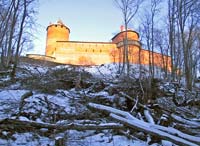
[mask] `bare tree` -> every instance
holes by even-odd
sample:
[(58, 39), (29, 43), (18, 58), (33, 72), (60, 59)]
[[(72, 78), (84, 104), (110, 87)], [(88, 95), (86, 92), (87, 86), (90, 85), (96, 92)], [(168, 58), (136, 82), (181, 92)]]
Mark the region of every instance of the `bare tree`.
[[(14, 10), (17, 4), (13, 1), (9, 2), (9, 1), (4, 0), (2, 1), (1, 10), (0, 28), (1, 36), (0, 34), (1, 39), (0, 39), (1, 57), (1, 64), (2, 64), (4, 68), (5, 66), (7, 69), (8, 65), (8, 61), (9, 63), (12, 55), (11, 53), (12, 53), (11, 49), (14, 36), (14, 29), (16, 22), (16, 13), (13, 14), (13, 10)], [(7, 3), (10, 3), (8, 4), (4, 4)]]
[[(127, 74), (128, 77), (129, 75), (130, 69), (128, 68), (130, 68), (129, 64), (129, 60), (128, 43), (128, 38), (127, 34), (128, 26), (130, 22), (136, 14), (138, 11), (139, 7), (143, 0), (114, 0), (117, 5), (117, 6), (122, 12), (125, 29), (125, 33), (126, 31), (124, 41), (123, 58), (123, 64), (121, 72), (124, 73), (126, 72)], [(125, 68), (126, 66), (126, 70), (125, 72)]]
[(152, 91), (154, 75), (155, 74), (154, 67), (154, 60), (155, 42), (156, 44), (155, 38), (156, 40), (155, 33), (157, 27), (158, 29), (158, 25), (156, 25), (157, 23), (155, 22), (160, 20), (158, 18), (160, 9), (159, 7), (162, 1), (160, 0), (150, 0), (152, 1), (147, 1), (145, 9), (148, 6), (150, 10), (151, 11), (145, 11), (144, 9), (143, 17), (141, 17), (142, 25), (142, 29), (141, 29), (144, 36), (145, 43), (146, 47), (148, 50), (149, 71), (149, 75), (148, 80), (146, 87), (146, 91), (145, 99), (150, 99), (152, 96), (153, 98), (153, 93), (150, 91)]
[(170, 53), (172, 60), (171, 66), (172, 72), (172, 78), (173, 80), (177, 79), (180, 81), (181, 77), (180, 74), (184, 74), (185, 78), (186, 85), (188, 89), (192, 89), (193, 79), (195, 73), (195, 69), (197, 65), (198, 59), (198, 55), (197, 51), (194, 51), (199, 47), (195, 46), (195, 40), (196, 42), (198, 37), (197, 32), (200, 20), (200, 9), (199, 11), (200, 2), (197, 0), (179, 0), (181, 1), (172, 0), (174, 1), (168, 0), (168, 21), (169, 39), (169, 43)]
[(168, 73), (168, 70), (169, 66), (168, 61), (169, 63), (168, 57), (165, 57), (169, 55), (169, 52), (167, 39), (166, 36), (167, 38), (166, 32), (160, 29), (156, 29), (154, 32), (156, 37), (155, 38), (155, 47), (158, 48), (162, 56), (162, 68), (164, 72), (164, 76), (165, 80), (168, 76), (167, 77)]
[(175, 0), (168, 0), (168, 7), (167, 22), (167, 26), (168, 34), (166, 34), (168, 37), (168, 44), (170, 52), (171, 60), (171, 77), (172, 81), (179, 81), (180, 83), (181, 77), (183, 66), (183, 53), (181, 48), (182, 48), (180, 35), (180, 31), (178, 19), (177, 1)]
[(151, 50), (151, 30), (150, 32), (151, 28), (150, 30), (151, 25), (149, 13), (146, 13), (144, 17), (142, 18), (145, 18), (141, 21), (143, 21), (142, 24), (142, 32), (144, 35), (145, 43), (149, 53), (148, 57), (150, 58), (148, 58), (149, 62), (149, 73), (151, 77), (152, 73), (152, 65), (151, 52), (150, 54)]
[(23, 30), (26, 17), (27, 17), (27, 8), (28, 4), (27, 0), (23, 0), (22, 8), (23, 12), (22, 11), (21, 21), (19, 23), (19, 31), (17, 41), (16, 50), (14, 58), (14, 64), (11, 74), (11, 78), (14, 78), (15, 74), (18, 61), (18, 57), (19, 55), (21, 42)]
[(142, 19), (143, 23), (143, 31), (145, 34), (146, 45), (149, 52), (149, 73), (152, 79), (153, 78), (154, 78), (155, 71), (154, 70), (154, 53), (153, 53), (155, 50), (155, 34), (154, 36), (155, 27), (157, 27), (155, 21), (157, 18), (158, 13), (159, 15), (160, 10), (159, 5), (161, 4), (162, 0), (151, 0), (148, 4), (149, 8), (150, 6), (150, 11), (146, 11), (144, 14), (144, 17)]
[(33, 20), (35, 12), (35, 8), (37, 1), (38, 0), (3, 0), (0, 4), (1, 10), (2, 12), (0, 16), (0, 39), (1, 59), (1, 67), (2, 65), (5, 69), (9, 68), (12, 63), (13, 65), (11, 76), (13, 78), (15, 74), (15, 70), (17, 66), (18, 62), (18, 58), (24, 46), (26, 46), (26, 43), (29, 43), (29, 39), (31, 35), (27, 33), (31, 28), (32, 24), (34, 24)]
[(192, 53), (192, 48), (194, 43), (196, 30), (195, 28), (196, 28), (200, 21), (200, 9), (199, 11), (200, 2), (197, 0), (179, 0), (181, 1), (177, 1), (177, 5), (178, 21), (179, 26), (180, 30), (181, 46), (182, 44), (184, 59), (184, 69), (186, 84), (187, 88), (191, 90), (192, 88), (193, 74), (192, 70), (193, 70), (192, 66), (193, 68), (194, 59)]
[(171, 72), (172, 78), (174, 81), (175, 77), (175, 66), (174, 62), (175, 62), (174, 60), (176, 59), (174, 59), (176, 55), (175, 54), (175, 30), (176, 12), (175, 14), (176, 10), (175, 3), (176, 0), (168, 0), (168, 24), (169, 22), (168, 26), (169, 40), (168, 38), (169, 43), (170, 53), (172, 59), (171, 62), (171, 69), (172, 71)]

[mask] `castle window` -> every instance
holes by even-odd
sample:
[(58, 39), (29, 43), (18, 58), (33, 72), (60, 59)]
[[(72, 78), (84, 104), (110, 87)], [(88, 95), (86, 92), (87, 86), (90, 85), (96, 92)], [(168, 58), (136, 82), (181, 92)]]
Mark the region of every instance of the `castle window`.
[(102, 52), (101, 48), (100, 50), (100, 54)]
[(85, 49), (85, 52), (87, 52), (87, 49)]
[(94, 53), (94, 48), (93, 51)]
[(57, 27), (57, 25), (54, 26)]

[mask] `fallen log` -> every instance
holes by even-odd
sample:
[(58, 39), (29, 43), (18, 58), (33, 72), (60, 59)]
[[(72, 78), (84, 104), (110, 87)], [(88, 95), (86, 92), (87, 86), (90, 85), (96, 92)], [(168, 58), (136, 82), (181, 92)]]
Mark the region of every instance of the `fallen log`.
[(156, 136), (162, 139), (168, 140), (176, 144), (181, 145), (188, 146), (188, 145), (192, 146), (196, 146), (200, 145), (200, 137), (197, 137), (186, 134), (171, 127), (166, 127), (158, 125), (145, 122), (136, 118), (129, 113), (124, 111), (119, 110), (114, 108), (98, 104), (90, 103), (89, 102), (89, 107), (100, 110), (108, 112), (112, 118), (134, 129), (139, 130), (143, 132), (147, 133), (151, 135)]
[(169, 115), (175, 120), (181, 123), (185, 124), (189, 126), (195, 126), (198, 130), (200, 127), (200, 122), (195, 121), (191, 121), (181, 117), (174, 114)]
[(47, 123), (40, 123), (33, 121), (24, 121), (16, 119), (9, 119), (8, 118), (0, 120), (0, 129), (3, 130), (9, 131), (10, 130), (18, 131), (21, 129), (23, 129), (23, 131), (27, 131), (38, 130), (45, 128), (49, 130), (61, 131), (72, 130), (77, 130), (81, 131), (86, 130), (97, 130), (114, 129), (122, 129), (125, 127), (121, 124), (112, 123), (100, 124), (84, 124), (72, 123), (68, 124), (62, 123), (51, 124)]

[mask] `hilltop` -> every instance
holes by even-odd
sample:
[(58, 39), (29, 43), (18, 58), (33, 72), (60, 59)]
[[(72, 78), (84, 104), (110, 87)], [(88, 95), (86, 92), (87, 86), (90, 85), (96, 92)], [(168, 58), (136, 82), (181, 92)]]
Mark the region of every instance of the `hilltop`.
[(0, 76), (0, 144), (14, 146), (18, 145), (23, 146), (47, 145), (51, 146), (56, 145), (68, 145), (73, 146), (77, 145), (90, 146), (101, 146), (105, 145), (112, 146), (125, 146), (168, 145), (199, 145), (200, 129), (200, 93), (198, 87), (193, 91), (189, 91), (182, 85), (176, 82), (169, 82), (159, 78), (153, 80), (153, 87), (147, 88), (148, 79), (145, 75), (145, 69), (141, 80), (138, 79), (137, 69), (133, 65), (132, 70), (131, 78), (118, 77), (117, 64), (106, 64), (99, 66), (89, 66), (85, 67), (59, 64), (31, 59), (26, 58), (22, 58), (21, 62), (17, 69), (17, 74), (15, 82), (11, 82), (7, 75)]

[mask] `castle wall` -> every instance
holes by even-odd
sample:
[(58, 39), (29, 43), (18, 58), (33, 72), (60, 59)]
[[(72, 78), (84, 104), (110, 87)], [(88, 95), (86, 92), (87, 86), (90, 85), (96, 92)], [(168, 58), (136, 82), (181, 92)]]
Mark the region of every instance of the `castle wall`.
[(96, 42), (86, 42), (66, 41), (58, 41), (56, 44), (56, 48), (54, 52), (53, 53), (53, 57), (55, 57), (57, 62), (69, 64), (84, 65), (100, 65), (106, 63), (112, 63), (113, 61), (113, 57), (111, 53), (115, 50), (117, 49), (116, 46), (117, 45), (112, 43)]
[[(139, 64), (141, 63), (143, 65), (149, 65), (149, 60), (150, 60), (152, 64), (152, 59), (153, 61), (152, 57), (152, 52), (150, 52), (147, 50), (143, 49), (139, 50), (139, 47), (134, 45), (129, 45), (129, 62), (133, 64)], [(159, 53), (153, 52), (154, 60), (154, 65), (161, 68), (167, 68), (168, 71), (171, 71), (171, 57), (169, 56), (163, 55)], [(121, 56), (121, 60), (122, 60), (123, 56), (122, 52), (123, 48), (124, 47), (120, 47), (120, 51), (119, 56)], [(120, 59), (119, 57), (117, 57), (117, 61), (119, 61)], [(150, 54), (150, 58), (149, 56)]]
[[(154, 60), (154, 65), (161, 68), (167, 68), (168, 71), (171, 71), (171, 57), (169, 56), (163, 55), (159, 53), (153, 52)], [(152, 52), (150, 52), (147, 50), (142, 49), (141, 52), (141, 64), (148, 65), (149, 65), (149, 59), (150, 59), (151, 63), (153, 62), (152, 59)], [(149, 54), (150, 54), (150, 58), (149, 58)]]
[[(129, 62), (133, 64), (137, 64), (141, 63), (143, 65), (149, 65), (149, 54), (153, 54), (147, 50), (141, 49), (139, 52), (139, 48), (141, 48), (141, 45), (139, 41), (139, 34), (133, 30), (122, 31), (117, 34), (112, 38), (112, 42), (89, 42), (73, 41), (69, 41), (70, 29), (64, 25), (60, 20), (56, 24), (52, 24), (47, 27), (46, 55), (55, 58), (55, 62), (67, 64), (82, 65), (99, 65), (107, 63), (119, 62), (123, 62), (124, 39), (127, 34), (128, 42), (127, 40), (129, 52)], [(154, 53), (154, 65), (163, 68), (167, 65), (168, 71), (170, 71), (171, 63), (171, 57), (167, 56), (164, 56), (159, 53)], [(151, 63), (153, 58), (150, 57)], [(140, 58), (140, 63), (139, 61)]]
[[(117, 48), (117, 44), (112, 43), (100, 42), (89, 42), (67, 41), (57, 41), (54, 47), (55, 47), (54, 51), (52, 53), (52, 57), (56, 58), (55, 62), (67, 64), (82, 65), (99, 65), (107, 63), (122, 62), (123, 58), (123, 46), (119, 48)], [(139, 51), (139, 47), (134, 45), (129, 45), (129, 59), (130, 63), (135, 64), (149, 65), (149, 53), (153, 53), (147, 50), (141, 49), (140, 53)], [(171, 63), (171, 57), (163, 55), (163, 56), (159, 53), (154, 53), (154, 65), (158, 67), (164, 68), (167, 64), (168, 71), (170, 71)], [(150, 57), (152, 63), (152, 59), (150, 55)], [(140, 57), (140, 63), (139, 60), (139, 55)]]

